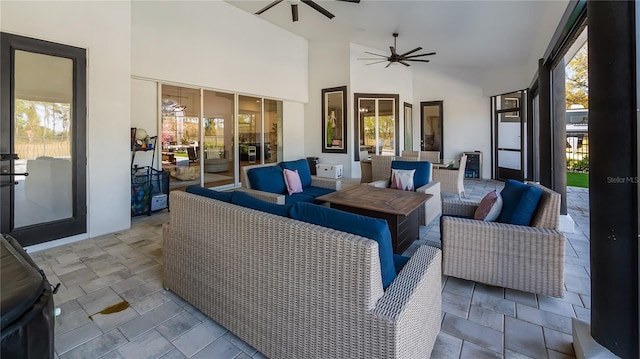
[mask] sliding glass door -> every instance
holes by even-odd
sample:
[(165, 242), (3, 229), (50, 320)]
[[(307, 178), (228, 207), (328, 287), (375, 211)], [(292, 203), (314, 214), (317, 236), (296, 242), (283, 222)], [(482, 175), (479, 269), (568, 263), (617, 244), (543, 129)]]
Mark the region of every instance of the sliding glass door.
[(170, 188), (182, 188), (194, 184), (199, 184), (207, 188), (229, 186), (237, 186), (240, 182), (239, 174), (242, 166), (265, 163), (278, 162), (282, 157), (282, 129), (283, 107), (282, 101), (210, 90), (169, 85), (162, 85), (162, 109), (161, 128), (162, 168), (170, 172)]

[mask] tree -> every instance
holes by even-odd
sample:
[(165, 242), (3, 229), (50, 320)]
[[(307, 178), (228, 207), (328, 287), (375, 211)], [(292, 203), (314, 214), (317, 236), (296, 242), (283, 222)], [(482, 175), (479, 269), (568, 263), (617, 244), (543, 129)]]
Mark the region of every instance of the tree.
[(588, 47), (586, 42), (567, 65), (565, 77), (566, 79), (566, 108), (569, 109), (573, 105), (581, 105), (585, 108), (588, 108)]

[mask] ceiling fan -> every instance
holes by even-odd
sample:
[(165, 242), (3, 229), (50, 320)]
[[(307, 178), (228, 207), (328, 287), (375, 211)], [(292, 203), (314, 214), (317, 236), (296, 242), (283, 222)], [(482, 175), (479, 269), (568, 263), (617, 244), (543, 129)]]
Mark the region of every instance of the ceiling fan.
[(372, 55), (377, 56), (384, 58), (384, 61), (379, 58), (364, 58), (358, 60), (380, 60), (366, 65), (369, 65), (375, 64), (387, 61), (389, 62), (385, 67), (385, 68), (389, 67), (392, 63), (397, 62), (402, 64), (406, 66), (411, 66), (406, 61), (430, 62), (430, 60), (418, 59), (418, 57), (435, 55), (435, 52), (420, 54), (410, 55), (416, 52), (422, 50), (422, 47), (418, 47), (402, 54), (398, 54), (397, 51), (396, 40), (398, 36), (398, 33), (393, 33), (394, 41), (394, 45), (390, 46), (391, 54), (390, 56), (377, 54), (365, 51), (365, 53)]
[[(294, 22), (298, 20), (298, 4), (302, 2), (331, 19), (335, 16), (312, 0), (287, 0), (291, 5), (292, 18)], [(284, 0), (275, 0), (266, 6), (254, 14), (260, 15), (274, 6), (282, 2)], [(335, 0), (338, 1), (348, 2), (355, 3), (359, 3), (361, 0)]]

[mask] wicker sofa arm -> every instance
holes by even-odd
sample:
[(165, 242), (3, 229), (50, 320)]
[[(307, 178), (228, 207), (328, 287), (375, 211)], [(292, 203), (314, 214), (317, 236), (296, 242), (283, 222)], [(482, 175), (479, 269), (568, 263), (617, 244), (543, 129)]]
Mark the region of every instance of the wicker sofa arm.
[(336, 179), (313, 176), (312, 174), (311, 179), (312, 177), (311, 186), (324, 188), (336, 190), (337, 191), (341, 189), (341, 179)]
[(236, 191), (241, 191), (251, 195), (262, 200), (272, 203), (284, 205), (285, 203), (285, 195), (281, 194), (273, 193), (251, 189), (243, 187), (242, 187), (232, 189)]
[(377, 303), (372, 313), (387, 324), (394, 323), (397, 330), (398, 343), (403, 343), (395, 348), (397, 358), (424, 358), (428, 357), (440, 329), (441, 317), (441, 274), (442, 253), (438, 248), (427, 246), (420, 246)]
[(554, 229), (531, 227), (445, 216), (441, 223), (443, 259), (443, 274), (498, 286), (562, 298), (564, 292), (564, 266), (565, 238), (563, 233)]
[(447, 199), (442, 201), (442, 210), (443, 216), (450, 215), (456, 216), (473, 217), (477, 208), (480, 203), (451, 199)]

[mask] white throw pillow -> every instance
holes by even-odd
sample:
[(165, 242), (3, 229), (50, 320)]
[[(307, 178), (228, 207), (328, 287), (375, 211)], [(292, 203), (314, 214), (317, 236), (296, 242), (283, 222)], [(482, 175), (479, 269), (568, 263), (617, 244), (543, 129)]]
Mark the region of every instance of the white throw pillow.
[(413, 178), (414, 177), (415, 169), (409, 170), (392, 169), (392, 174), (391, 179), (390, 188), (394, 189), (398, 189), (408, 191), (413, 191), (415, 190)]

